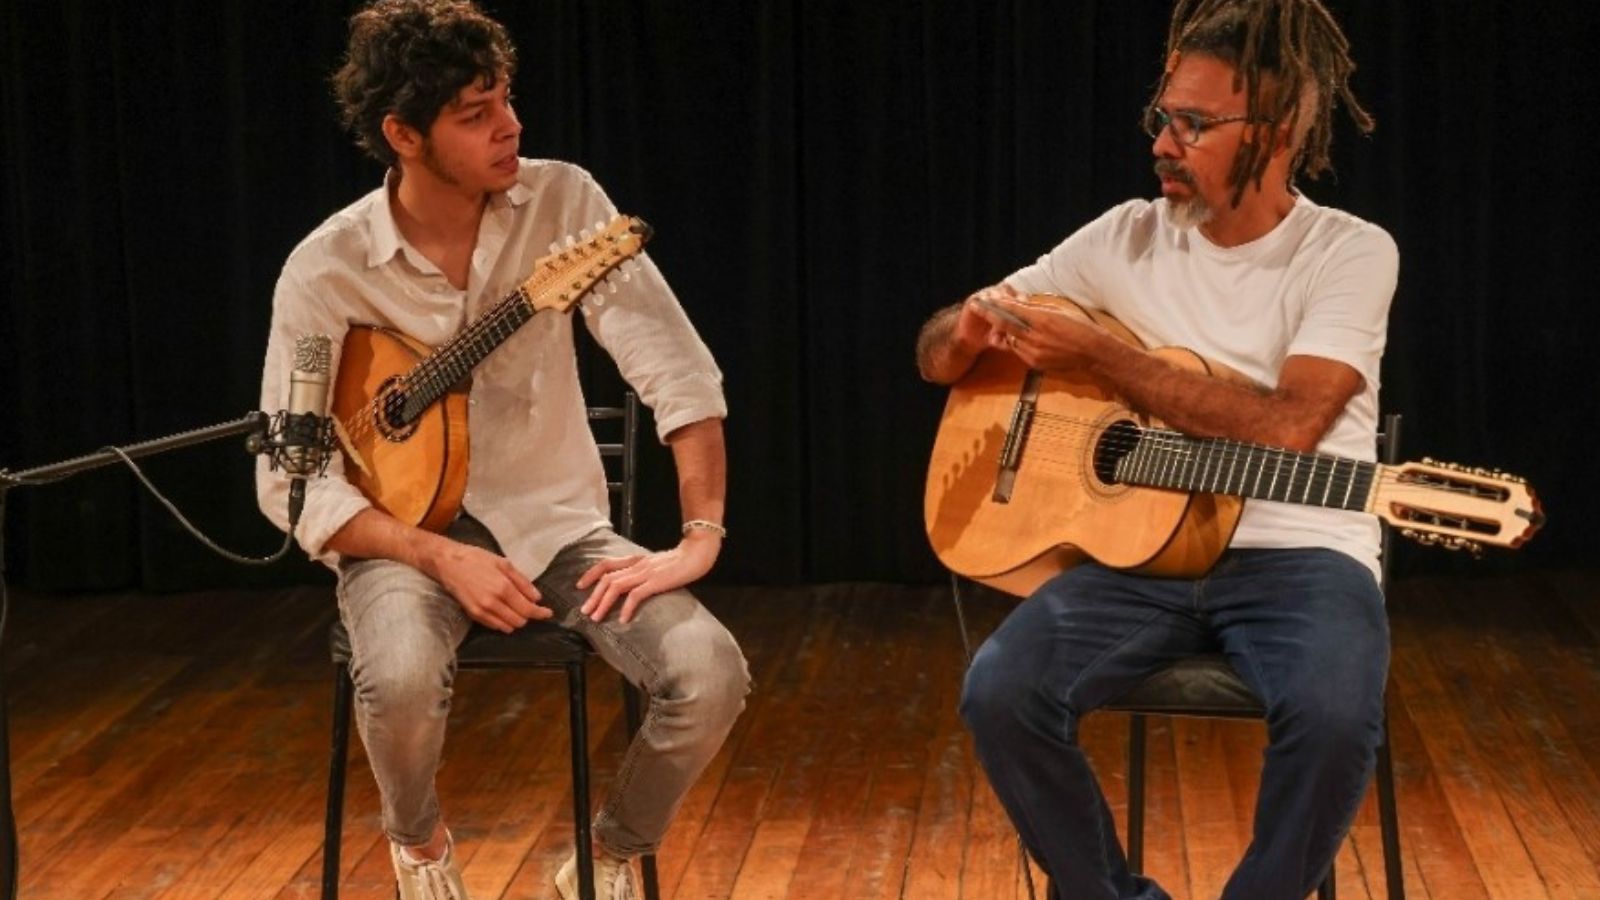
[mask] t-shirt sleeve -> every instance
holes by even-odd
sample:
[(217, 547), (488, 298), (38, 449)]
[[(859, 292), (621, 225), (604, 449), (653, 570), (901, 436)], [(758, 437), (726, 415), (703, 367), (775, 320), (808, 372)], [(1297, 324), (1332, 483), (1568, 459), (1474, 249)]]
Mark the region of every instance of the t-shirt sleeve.
[(1365, 223), (1358, 231), (1332, 247), (1308, 287), (1305, 312), (1286, 354), (1315, 356), (1340, 361), (1356, 369), (1372, 385), (1378, 385), (1380, 360), (1386, 343), (1388, 313), (1398, 278), (1398, 250), (1392, 238), (1379, 227)]
[(1007, 277), (1004, 282), (1025, 294), (1052, 294), (1066, 297), (1089, 306), (1103, 307), (1097, 270), (1116, 241), (1118, 232), (1126, 228), (1129, 220), (1146, 202), (1135, 200), (1113, 207), (1094, 220), (1079, 228), (1033, 263)]

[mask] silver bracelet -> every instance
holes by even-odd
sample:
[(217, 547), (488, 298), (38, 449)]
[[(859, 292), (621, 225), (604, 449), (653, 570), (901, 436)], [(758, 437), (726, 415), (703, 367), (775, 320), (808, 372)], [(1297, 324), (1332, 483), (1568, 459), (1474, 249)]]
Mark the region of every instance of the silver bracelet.
[(719, 538), (726, 539), (728, 530), (722, 525), (705, 519), (693, 519), (684, 522), (681, 529), (682, 533), (686, 535), (693, 530), (702, 530), (714, 532)]

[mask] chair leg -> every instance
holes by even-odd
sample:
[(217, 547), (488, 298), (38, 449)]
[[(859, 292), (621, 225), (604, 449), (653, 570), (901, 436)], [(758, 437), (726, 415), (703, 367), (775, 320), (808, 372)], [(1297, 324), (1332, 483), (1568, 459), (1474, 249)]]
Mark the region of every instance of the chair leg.
[(334, 900), (338, 897), (342, 830), (342, 819), (346, 778), (353, 684), (348, 664), (336, 665), (333, 705), (333, 715), (323, 853), (322, 900)]
[(1402, 857), (1400, 851), (1399, 833), (1392, 759), (1390, 747), (1387, 717), (1385, 712), (1382, 738), (1377, 751), (1376, 776), (1381, 835), (1383, 847), (1387, 890), (1390, 900), (1404, 900), (1405, 895)]
[(586, 675), (582, 660), (567, 664), (569, 692), (569, 717), (573, 790), (573, 806), (575, 849), (578, 873), (580, 900), (595, 900), (592, 845), (590, 827), (590, 792), (587, 750), (588, 739), (586, 689)]
[(1128, 766), (1128, 822), (1127, 855), (1130, 871), (1137, 873), (1142, 872), (1145, 789), (1146, 725), (1145, 716), (1133, 713), (1130, 718)]
[[(628, 733), (630, 737), (637, 734), (642, 724), (644, 700), (642, 691), (634, 686), (624, 677), (619, 679), (621, 683)], [(659, 900), (659, 880), (655, 855), (651, 853), (642, 856), (640, 863), (645, 900)]]
[(1331, 865), (1322, 884), (1318, 887), (1317, 894), (1318, 900), (1336, 900), (1335, 869), (1335, 865)]

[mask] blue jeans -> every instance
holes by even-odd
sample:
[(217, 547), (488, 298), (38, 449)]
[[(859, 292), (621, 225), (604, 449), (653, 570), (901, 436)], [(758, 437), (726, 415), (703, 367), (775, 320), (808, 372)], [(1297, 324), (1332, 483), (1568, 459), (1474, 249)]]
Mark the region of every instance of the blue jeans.
[(1229, 551), (1202, 579), (1149, 579), (1086, 563), (1055, 577), (1019, 606), (979, 650), (966, 677), (961, 709), (991, 783), (1028, 848), (1050, 876), (1054, 898), (1167, 898), (1152, 880), (1130, 874), (1107, 803), (1076, 740), (1080, 718), (1132, 688), (1155, 669), (1184, 656), (1221, 650), (1266, 705), (1269, 736), (1251, 844), (1224, 890), (1224, 900), (1301, 900), (1321, 882), (1364, 795), (1380, 739), (1390, 640), (1381, 591), (1369, 569), (1341, 553), (1319, 549)]

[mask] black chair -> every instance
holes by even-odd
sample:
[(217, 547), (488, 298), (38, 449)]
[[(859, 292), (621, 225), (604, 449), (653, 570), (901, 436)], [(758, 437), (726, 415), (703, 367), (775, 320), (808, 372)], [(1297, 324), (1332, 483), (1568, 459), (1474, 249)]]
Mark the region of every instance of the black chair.
[[(1127, 694), (1102, 708), (1130, 713), (1127, 856), (1131, 871), (1140, 872), (1142, 864), (1145, 787), (1146, 716), (1151, 715), (1265, 719), (1266, 709), (1221, 653), (1192, 656), (1156, 673)], [(1385, 713), (1382, 739), (1378, 748), (1375, 774), (1388, 896), (1393, 900), (1404, 900), (1404, 885), (1387, 718)], [(1401, 417), (1392, 413), (1384, 418), (1378, 444), (1380, 461), (1391, 464), (1398, 461)], [(1388, 583), (1390, 530), (1385, 524), (1382, 532), (1381, 581), (1387, 594)], [(1335, 900), (1335, 870), (1331, 867), (1318, 892), (1318, 900)]]
[[(509, 635), (474, 625), (457, 652), (458, 669), (536, 668), (565, 670), (567, 678), (573, 788), (573, 821), (581, 900), (594, 900), (588, 746), (586, 662), (593, 649), (582, 635), (546, 621), (533, 621)], [(325, 900), (337, 899), (343, 812), (353, 686), (349, 669), (350, 655), (349, 638), (342, 622), (336, 619), (329, 633), (331, 655), (336, 671), (323, 861), (322, 896)], [(610, 428), (619, 432), (615, 441), (597, 434), (600, 451), (607, 467), (616, 531), (631, 540), (634, 529), (636, 444), (639, 410), (637, 397), (629, 391), (622, 406), (589, 408), (589, 420), (600, 431)], [(622, 684), (629, 734), (640, 727), (642, 698), (624, 678)], [(640, 860), (646, 900), (659, 900), (658, 878), (653, 854)]]

